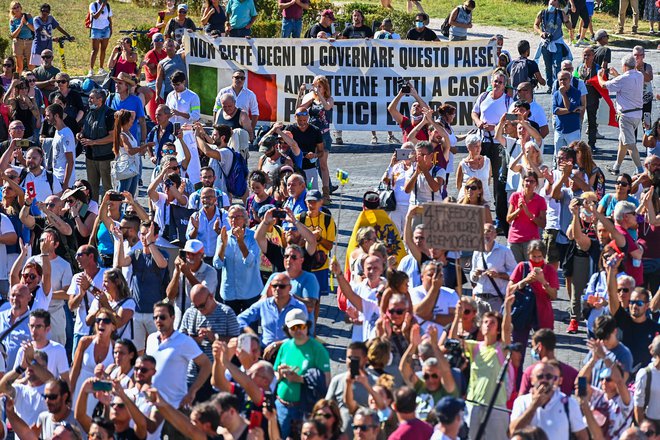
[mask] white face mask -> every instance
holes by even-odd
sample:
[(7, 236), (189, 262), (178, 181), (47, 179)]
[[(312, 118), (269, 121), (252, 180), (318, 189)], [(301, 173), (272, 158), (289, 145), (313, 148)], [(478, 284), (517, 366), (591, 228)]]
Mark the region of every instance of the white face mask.
[(97, 105), (93, 103), (90, 102), (89, 104), (89, 108), (90, 110), (94, 110), (97, 109)]

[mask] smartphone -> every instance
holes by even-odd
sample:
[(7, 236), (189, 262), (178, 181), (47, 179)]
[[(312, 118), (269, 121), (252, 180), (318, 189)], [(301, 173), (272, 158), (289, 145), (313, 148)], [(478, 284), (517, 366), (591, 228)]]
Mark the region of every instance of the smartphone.
[(259, 411), (255, 410), (252, 410), (250, 414), (250, 418), (249, 429), (257, 428), (261, 428), (263, 418), (263, 414)]
[(268, 411), (274, 411), (275, 407), (275, 402), (273, 393), (270, 391), (265, 391), (264, 394), (264, 398), (265, 406)]
[(36, 192), (35, 183), (33, 182), (27, 182), (26, 185), (26, 192), (28, 196), (29, 197), (33, 199), (36, 197)]
[(187, 252), (182, 249), (179, 249), (179, 257), (183, 259), (185, 261), (187, 256)]
[(244, 338), (243, 340), (240, 340), (241, 342), (240, 346), (238, 347), (242, 352), (249, 353), (251, 352), (252, 339), (248, 338)]
[(112, 391), (112, 386), (113, 386), (112, 382), (106, 381), (97, 381), (93, 383), (93, 390), (96, 391), (108, 392)]
[(514, 121), (518, 120), (519, 116), (516, 114), (510, 113), (506, 113), (505, 119), (508, 121)]
[(26, 149), (29, 148), (30, 144), (30, 141), (27, 139), (18, 139), (20, 140), (16, 140), (16, 145), (22, 149)]
[(285, 219), (287, 214), (285, 210), (281, 209), (277, 209), (273, 212), (272, 216), (273, 218), (280, 219)]
[(124, 201), (124, 196), (121, 194), (111, 193), (109, 196), (109, 200), (112, 201)]
[(578, 198), (576, 203), (577, 206), (583, 206), (584, 202), (584, 199)]
[(586, 377), (578, 377), (578, 397), (582, 397), (587, 395), (587, 382)]
[(396, 159), (399, 161), (403, 160), (407, 160), (411, 159), (414, 154), (415, 151), (411, 149), (407, 149), (397, 148), (395, 151), (396, 155)]
[(177, 137), (181, 129), (181, 124), (182, 123), (176, 122), (173, 123), (175, 137), (176, 135)]
[(87, 214), (89, 207), (87, 203), (83, 203), (79, 211), (79, 215), (83, 217)]
[(351, 356), (349, 365), (350, 373), (352, 378), (358, 377), (360, 373), (360, 359), (356, 357), (352, 357)]
[(409, 83), (407, 81), (401, 88), (401, 92), (407, 95), (411, 93), (411, 88)]

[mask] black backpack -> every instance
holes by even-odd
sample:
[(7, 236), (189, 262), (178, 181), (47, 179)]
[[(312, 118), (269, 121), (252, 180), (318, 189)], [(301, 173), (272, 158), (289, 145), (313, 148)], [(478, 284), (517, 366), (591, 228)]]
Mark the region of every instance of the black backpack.
[(529, 75), (528, 62), (527, 58), (519, 58), (514, 60), (511, 66), (509, 74), (510, 74), (511, 85), (514, 89), (521, 83), (530, 81)]
[[(47, 181), (50, 187), (51, 191), (52, 192), (53, 192), (53, 188), (54, 176), (51, 172), (45, 169), (43, 170), (46, 174)], [(24, 168), (21, 172), (19, 176), (19, 185), (23, 185), (27, 176), (28, 172), (28, 168)]]

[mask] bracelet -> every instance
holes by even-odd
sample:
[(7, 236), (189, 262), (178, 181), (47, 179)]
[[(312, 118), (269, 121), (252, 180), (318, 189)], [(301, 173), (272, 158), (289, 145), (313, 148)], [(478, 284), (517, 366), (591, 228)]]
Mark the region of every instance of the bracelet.
[(151, 242), (147, 244), (147, 248), (148, 247), (155, 244), (155, 242)]
[(14, 370), (17, 374), (22, 375), (26, 370), (26, 369), (19, 365), (20, 366), (15, 367)]

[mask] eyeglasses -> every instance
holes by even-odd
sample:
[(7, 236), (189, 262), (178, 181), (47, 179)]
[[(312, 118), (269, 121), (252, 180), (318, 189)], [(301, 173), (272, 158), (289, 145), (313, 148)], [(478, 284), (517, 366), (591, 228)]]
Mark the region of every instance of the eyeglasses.
[(536, 375), (537, 380), (541, 380), (545, 378), (545, 379), (549, 381), (558, 379), (557, 378), (557, 376), (551, 373), (544, 373), (546, 374), (541, 373)]
[(112, 402), (110, 405), (111, 408), (125, 408), (125, 404), (122, 402)]
[(60, 84), (64, 84), (68, 83), (68, 80), (56, 80), (56, 83)]
[(631, 300), (630, 303), (630, 305), (634, 305), (638, 307), (643, 307), (646, 303), (645, 301), (641, 300)]
[(428, 374), (430, 373), (425, 373), (423, 376), (424, 380), (434, 379), (434, 380), (439, 378), (438, 374), (434, 373)]
[(629, 293), (630, 291), (630, 289), (628, 288), (617, 288), (617, 292), (620, 293)]
[(353, 430), (358, 430), (363, 432), (375, 427), (375, 425), (353, 425)]
[(315, 415), (315, 417), (322, 417), (326, 419), (329, 419), (333, 417), (333, 415), (332, 413), (318, 412)]
[[(77, 252), (75, 255), (76, 258), (78, 258), (84, 255), (89, 255), (89, 253), (83, 252)], [(124, 229), (122, 228), (120, 227), (120, 229)]]
[(290, 327), (288, 328), (293, 331), (301, 330), (305, 330), (307, 327), (307, 325), (305, 324), (297, 324)]
[(626, 181), (617, 181), (619, 180), (615, 181), (615, 185), (617, 185), (625, 187), (629, 186), (629, 183)]
[(61, 394), (57, 394), (53, 393), (49, 394), (43, 393), (42, 396), (45, 400), (53, 400), (57, 399), (60, 395)]
[(153, 318), (154, 321), (163, 321), (168, 319), (169, 317), (167, 315), (161, 314), (159, 315), (154, 315)]
[(400, 315), (404, 314), (407, 311), (404, 309), (389, 309), (388, 312), (389, 314), (393, 314)]
[(32, 273), (25, 273), (23, 274), (22, 275), (23, 279), (28, 279), (32, 281), (36, 279), (37, 277), (38, 276)]
[(298, 255), (292, 254), (285, 254), (284, 257), (284, 259), (288, 259), (297, 260), (300, 258)]
[(478, 186), (474, 185), (469, 185), (465, 187), (467, 191), (468, 190), (474, 191), (478, 190)]
[(112, 323), (112, 321), (110, 318), (106, 317), (104, 318), (96, 318), (95, 322), (98, 323), (96, 324), (102, 323), (107, 325)]
[(272, 287), (278, 289), (283, 289), (291, 285), (289, 284), (271, 284)]

